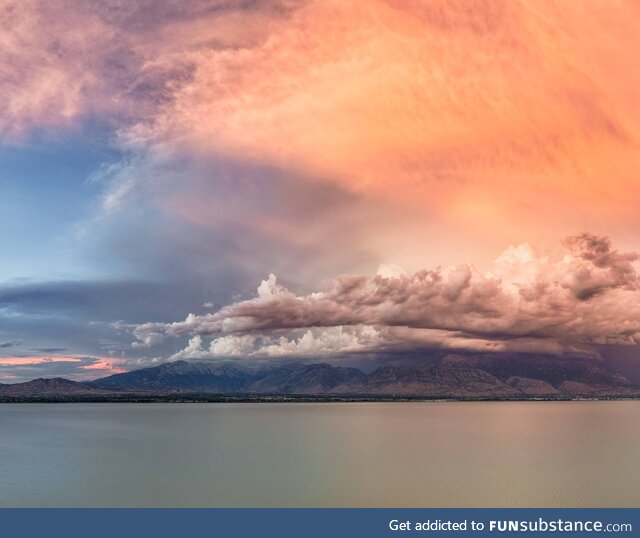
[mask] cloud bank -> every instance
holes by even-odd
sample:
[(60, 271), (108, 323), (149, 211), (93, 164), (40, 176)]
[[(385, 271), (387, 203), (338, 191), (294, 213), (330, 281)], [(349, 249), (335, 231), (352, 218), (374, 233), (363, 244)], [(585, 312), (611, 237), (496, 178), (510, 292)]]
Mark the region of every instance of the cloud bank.
[[(337, 277), (328, 291), (297, 295), (280, 285), (273, 274), (259, 285), (256, 298), (227, 305), (211, 315), (190, 315), (182, 322), (141, 324), (131, 328), (138, 341), (147, 343), (154, 339), (189, 335), (193, 337), (188, 347), (179, 353), (180, 357), (228, 356), (243, 354), (282, 355), (311, 352), (318, 354), (393, 346), (414, 345), (420, 341), (471, 348), (514, 348), (547, 351), (551, 349), (574, 349), (596, 344), (640, 344), (640, 278), (636, 266), (638, 254), (615, 251), (608, 238), (583, 233), (566, 239), (567, 254), (559, 261), (536, 255), (528, 245), (509, 248), (496, 260), (491, 272), (481, 273), (469, 265), (420, 271), (409, 277), (398, 271), (375, 276), (347, 275)], [(215, 337), (205, 352), (202, 348), (202, 335)]]

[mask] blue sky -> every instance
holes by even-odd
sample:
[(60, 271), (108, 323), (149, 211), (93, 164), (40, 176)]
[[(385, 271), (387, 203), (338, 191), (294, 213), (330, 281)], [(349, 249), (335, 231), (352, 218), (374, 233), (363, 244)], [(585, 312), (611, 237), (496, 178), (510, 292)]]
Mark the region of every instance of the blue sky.
[(63, 138), (55, 140), (47, 140), (0, 148), (0, 222), (3, 232), (0, 236), (0, 250), (12, 254), (5, 258), (0, 269), (0, 281), (15, 279), (49, 279), (82, 278), (90, 276), (92, 272), (78, 251), (78, 235), (84, 222), (93, 218), (102, 186), (90, 178), (101, 168), (117, 158), (116, 152), (79, 138)]

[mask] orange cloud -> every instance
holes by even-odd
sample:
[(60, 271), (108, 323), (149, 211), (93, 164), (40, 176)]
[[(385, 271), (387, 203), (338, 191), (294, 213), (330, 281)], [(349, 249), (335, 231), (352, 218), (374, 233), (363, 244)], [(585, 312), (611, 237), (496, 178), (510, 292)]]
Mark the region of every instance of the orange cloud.
[[(558, 4), (549, 0), (373, 0), (365, 2), (332, 0), (275, 1), (247, 7), (244, 2), (207, 5), (167, 2), (154, 16), (134, 6), (111, 9), (71, 1), (53, 9), (40, 1), (7, 2), (0, 19), (0, 76), (0, 90), (6, 98), (0, 105), (0, 136), (16, 137), (33, 125), (65, 125), (91, 112), (117, 122), (121, 142), (152, 164), (123, 174), (105, 197), (108, 207), (127, 195), (136, 181), (154, 184), (155, 169), (175, 156), (212, 155), (273, 166), (305, 177), (331, 182), (392, 207), (398, 220), (390, 231), (373, 219), (367, 241), (385, 260), (419, 267), (418, 257), (451, 244), (467, 249), (479, 244), (529, 241), (547, 244), (577, 229), (609, 235), (628, 248), (636, 248), (640, 227), (636, 201), (640, 198), (640, 125), (639, 4), (631, 0), (604, 3), (596, 0)], [(307, 242), (307, 236), (284, 226), (278, 218), (258, 218), (254, 226), (269, 236), (292, 235), (294, 241)], [(183, 212), (187, 219), (213, 224), (229, 216), (207, 209)], [(234, 217), (246, 223), (251, 217), (244, 214)]]
[(174, 93), (174, 99), (154, 124), (129, 131), (130, 141), (155, 141), (159, 150), (216, 151), (259, 162), (273, 163), (337, 182), (357, 192), (411, 206), (459, 229), (501, 235), (517, 232), (521, 237), (543, 228), (568, 230), (595, 227), (607, 233), (640, 228), (634, 201), (640, 198), (639, 164), (640, 72), (636, 53), (640, 40), (635, 23), (640, 11), (636, 2), (605, 4), (596, 1), (565, 4), (527, 0), (517, 2), (376, 0), (369, 2), (310, 1), (288, 18), (273, 22), (266, 40), (254, 46), (238, 48), (196, 48), (184, 53), (180, 60), (195, 65), (194, 77)]

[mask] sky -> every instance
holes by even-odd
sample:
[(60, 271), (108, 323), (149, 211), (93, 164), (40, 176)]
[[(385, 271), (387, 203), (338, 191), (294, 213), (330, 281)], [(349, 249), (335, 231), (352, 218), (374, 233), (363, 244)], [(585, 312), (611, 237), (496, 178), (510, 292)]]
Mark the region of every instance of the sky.
[(0, 0), (0, 384), (54, 376), (86, 380), (173, 360), (372, 360), (404, 352), (419, 357), (434, 351), (567, 354), (595, 357), (617, 354), (640, 362), (640, 177), (640, 36), (637, 31), (640, 4), (631, 0), (566, 2), (539, 0), (300, 0), (88, 1)]

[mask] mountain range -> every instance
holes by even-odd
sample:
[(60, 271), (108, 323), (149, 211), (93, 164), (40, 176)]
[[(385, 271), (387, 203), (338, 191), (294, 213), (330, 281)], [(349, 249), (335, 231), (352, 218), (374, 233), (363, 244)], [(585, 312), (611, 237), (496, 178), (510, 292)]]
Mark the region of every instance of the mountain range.
[(183, 398), (196, 395), (297, 396), (303, 395), (324, 398), (332, 396), (368, 398), (481, 399), (512, 399), (629, 398), (640, 397), (640, 387), (631, 383), (625, 376), (610, 369), (602, 360), (582, 357), (557, 357), (522, 354), (450, 354), (439, 358), (405, 364), (400, 362), (383, 365), (368, 373), (358, 368), (331, 365), (327, 363), (304, 363), (296, 362), (273, 365), (247, 365), (227, 362), (175, 361), (82, 383), (61, 378), (39, 379), (24, 383), (0, 385), (1, 401), (56, 399), (76, 400), (89, 399), (126, 399), (130, 397), (176, 396)]

